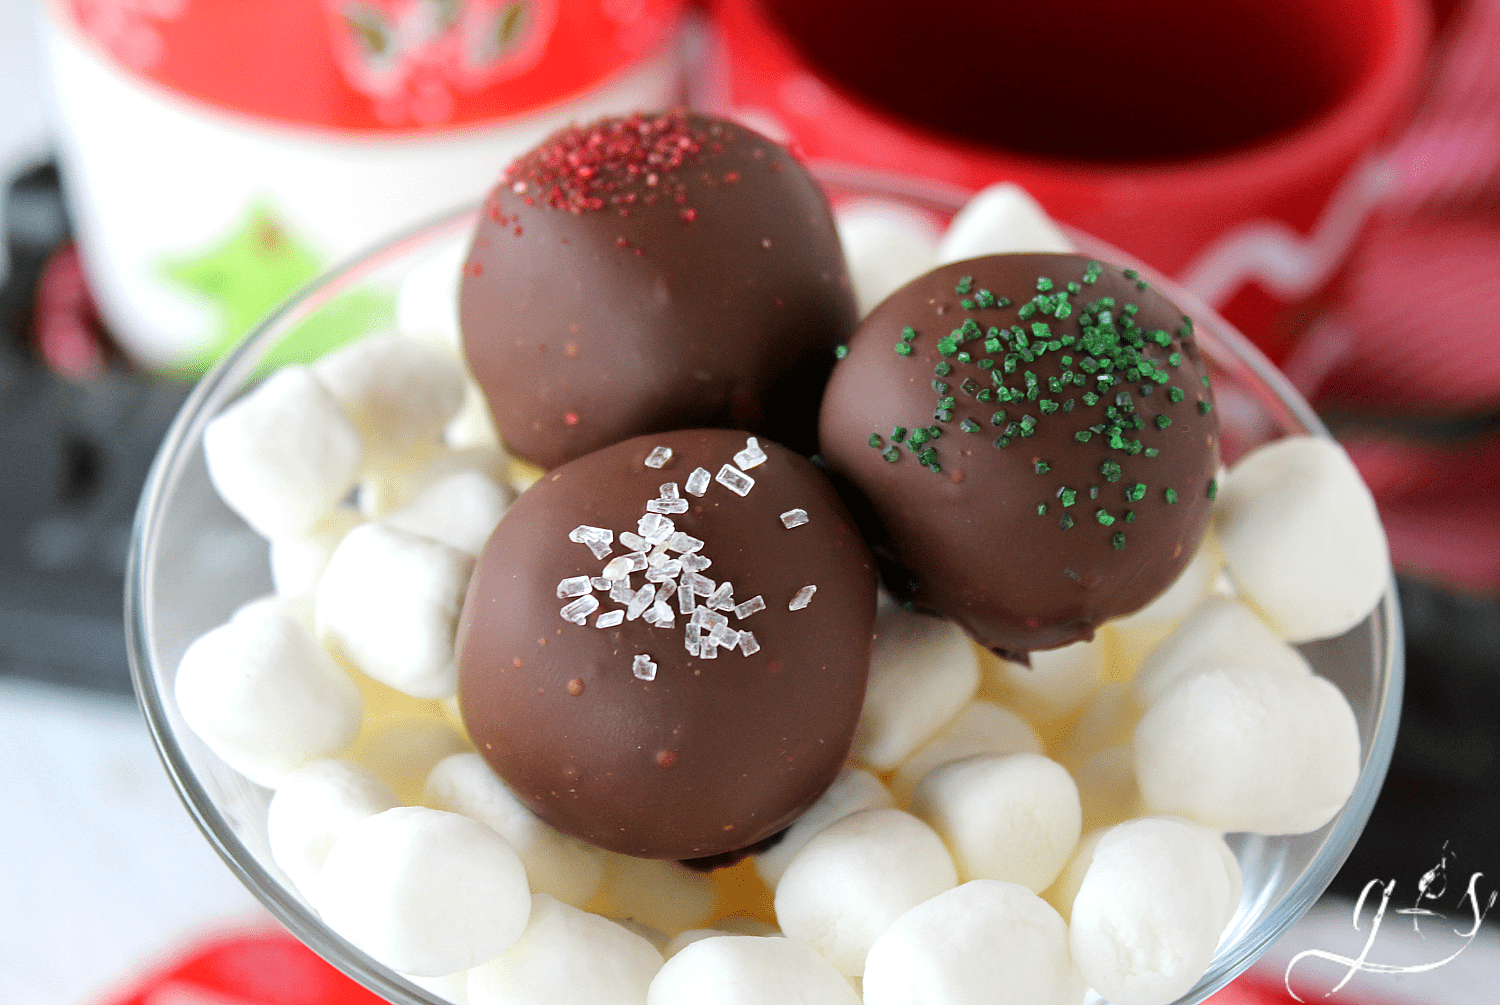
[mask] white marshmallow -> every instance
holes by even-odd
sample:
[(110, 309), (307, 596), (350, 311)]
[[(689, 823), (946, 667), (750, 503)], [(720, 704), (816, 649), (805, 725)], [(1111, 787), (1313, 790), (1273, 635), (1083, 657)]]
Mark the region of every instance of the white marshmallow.
[(1093, 852), (1099, 841), (1114, 825), (1096, 828), (1083, 834), (1058, 879), (1040, 895), (1053, 907), (1066, 921), (1070, 918), (1073, 902), (1092, 861)]
[(1171, 586), (1143, 609), (1107, 623), (1105, 633), (1115, 640), (1115, 656), (1133, 673), (1152, 650), (1186, 618), (1191, 611), (1212, 589), (1223, 567), (1222, 555), (1210, 530), (1205, 536), (1198, 550)]
[(1233, 889), (1220, 853), (1206, 833), (1170, 819), (1144, 818), (1119, 825), (1104, 834), (1095, 846), (1091, 862), (1072, 905), (1069, 933), (1073, 958), (1089, 985), (1116, 1005), (1168, 1005), (1192, 988), (1210, 963), (1227, 918)]
[(868, 809), (893, 807), (895, 803), (890, 793), (877, 777), (862, 769), (845, 767), (825, 793), (789, 827), (772, 847), (754, 858), (756, 872), (773, 891), (790, 862), (811, 838), (833, 823), (856, 812)]
[(1215, 595), (1206, 597), (1144, 660), (1132, 686), (1136, 701), (1146, 708), (1178, 681), (1205, 670), (1234, 665), (1256, 665), (1300, 675), (1310, 674), (1313, 668), (1300, 653), (1278, 637), (1255, 612), (1235, 598)]
[(334, 508), (304, 534), (273, 539), (270, 544), (269, 559), (272, 582), (277, 593), (286, 596), (312, 595), (336, 547), (348, 532), (363, 521), (359, 512), (351, 506), (340, 506)]
[(776, 918), (787, 936), (809, 944), (845, 975), (861, 975), (871, 944), (902, 913), (958, 883), (953, 859), (935, 831), (916, 817), (895, 809), (869, 809), (843, 818), (813, 837), (791, 861), (775, 891)]
[(1333, 441), (1311, 437), (1290, 437), (1264, 446), (1243, 457), (1231, 470), (1214, 507), (1214, 525), (1230, 574), (1246, 600), (1259, 610), (1282, 636), (1293, 643), (1340, 635), (1368, 616), (1388, 587), (1391, 575), (1385, 535), (1372, 497), (1348, 455)]
[(444, 429), (443, 440), (449, 448), (456, 450), (500, 448), (501, 443), (487, 401), (478, 386), (471, 381), (467, 384), (464, 400), (459, 411)]
[(461, 281), (461, 269), (468, 252), (468, 241), (449, 241), (411, 269), (403, 280), (398, 292), (396, 316), (398, 329), (408, 337), (428, 339), (456, 354), (462, 351), (459, 318), (459, 292)]
[(454, 755), (472, 751), (471, 745), (450, 723), (446, 716), (439, 714), (395, 715), (367, 720), (365, 728), (347, 755), (348, 759), (357, 763), (387, 784), (405, 804), (421, 803), (424, 784), (435, 765)]
[(446, 476), (423, 490), (413, 500), (382, 518), (385, 524), (438, 540), (476, 558), (510, 503), (510, 492), (478, 469), (465, 469)]
[(469, 1005), (468, 990), (468, 971), (460, 971), (456, 973), (437, 977), (425, 977), (409, 974), (400, 975), (406, 980), (451, 1005)]
[(1135, 755), (1131, 744), (1122, 744), (1102, 749), (1095, 753), (1079, 767), (1074, 776), (1078, 791), (1082, 817), (1081, 825), (1084, 832), (1116, 824), (1146, 813), (1135, 775)]
[(910, 207), (891, 202), (867, 200), (843, 205), (836, 212), (835, 221), (861, 318), (901, 286), (938, 265), (936, 250), (938, 233), (928, 218)]
[(530, 918), (521, 937), (506, 951), (469, 972), (469, 1005), (641, 1005), (647, 1001), (647, 991), (662, 965), (662, 956), (650, 942), (617, 923), (563, 903), (546, 894), (533, 894)]
[(587, 908), (595, 913), (637, 922), (659, 930), (670, 937), (688, 929), (702, 927), (713, 912), (717, 897), (714, 880), (710, 875), (688, 869), (672, 861), (637, 858), (613, 853), (605, 853), (604, 882)]
[(1172, 686), (1146, 711), (1135, 731), (1137, 777), (1145, 803), (1153, 812), (1177, 814), (1220, 831), (1252, 831), (1268, 835), (1310, 832), (1330, 821), (1350, 797), (1360, 772), (1360, 739), (1354, 713), (1338, 688), (1321, 676), (1294, 674), (1265, 667), (1232, 666), (1199, 673)]
[(719, 919), (712, 927), (685, 930), (670, 940), (662, 951), (664, 957), (669, 960), (687, 946), (706, 939), (729, 935), (738, 936), (751, 936), (759, 938), (773, 937), (782, 938), (780, 930), (752, 915), (738, 914)]
[(260, 535), (273, 539), (306, 533), (349, 492), (355, 483), (364, 457), (359, 432), (330, 393), (305, 366), (285, 366), (213, 419), (204, 430), (203, 441), (209, 479), (224, 502)]
[(359, 431), (364, 442), (366, 469), (379, 470), (387, 467), (418, 446), (437, 442), (445, 424), (457, 413), (464, 399), (466, 375), (453, 353), (434, 344), (394, 334), (366, 337), (332, 352), (314, 365), (314, 373), (328, 388)]
[(353, 528), (340, 543), (320, 581), (316, 597), (317, 622), (323, 643), (346, 657), (365, 674), (404, 693), (423, 698), (445, 698), (456, 692), (455, 631), (475, 559), (443, 543), (394, 528), (372, 523)]
[(1085, 762), (1100, 750), (1129, 743), (1143, 710), (1134, 699), (1130, 684), (1122, 681), (1111, 681), (1102, 686), (1084, 708), (1065, 737), (1056, 746), (1053, 757), (1071, 771), (1078, 771)]
[(273, 859), (306, 897), (315, 896), (315, 884), (330, 848), (353, 824), (401, 804), (398, 798), (383, 782), (348, 761), (321, 758), (287, 775), (271, 800), (267, 812), (267, 837)]
[(275, 788), (288, 773), (310, 761), (340, 755), (358, 733), (363, 705), (357, 686), (308, 633), (303, 625), (280, 605), (260, 604), (244, 609), (228, 623), (210, 631), (187, 647), (178, 668), (174, 688), (177, 705), (188, 726), (223, 760), (253, 782)]
[(1023, 885), (982, 879), (965, 883), (912, 908), (895, 921), (872, 946), (863, 977), (864, 1005), (1077, 1005), (1084, 992), (1084, 983), (1070, 960), (1067, 925), (1054, 909)]
[(938, 248), (938, 263), (948, 263), (986, 255), (1019, 252), (1044, 252), (1071, 253), (1076, 249), (1037, 202), (1021, 187), (1008, 181), (989, 186), (978, 193), (955, 216)]
[(907, 612), (894, 604), (886, 604), (878, 611), (870, 672), (863, 709), (857, 726), (850, 758), (883, 771), (893, 769), (953, 718), (976, 693), (980, 676), (977, 654), (964, 632), (951, 622)]
[(1062, 766), (1039, 754), (1022, 753), (1005, 755), (981, 754), (942, 765), (926, 776), (913, 792), (910, 811), (930, 825), (944, 839), (956, 864), (960, 880), (994, 879), (1017, 883), (1038, 892), (1050, 886), (1060, 873), (1081, 834), (1081, 807), (1075, 782)]
[(597, 891), (603, 880), (605, 855), (603, 850), (557, 831), (524, 806), (477, 752), (468, 752), (451, 755), (436, 764), (427, 778), (422, 801), (432, 807), (462, 814), (488, 824), (508, 840), (525, 865), (530, 888), (536, 893), (545, 893), (571, 906), (582, 907)]
[[(391, 469), (375, 473), (360, 483), (356, 496), (357, 508), (368, 519), (377, 519), (405, 506), (433, 485), (461, 471), (478, 470), (497, 484), (506, 484), (509, 477), (509, 459), (503, 450), (495, 447), (476, 447), (457, 451), (436, 447), (413, 452)], [(513, 498), (513, 492), (506, 498)]]
[(523, 866), (511, 847), (491, 828), (468, 818), (423, 807), (401, 806), (367, 818), (351, 826), (329, 851), (317, 884), (316, 907), (330, 927), (377, 960), (401, 972), (434, 977), (468, 969), (501, 953), (515, 942), (526, 927), (532, 904)]
[(694, 941), (669, 959), (652, 982), (646, 1000), (647, 1005), (834, 1005), (860, 1005), (860, 999), (841, 974), (809, 946), (789, 939), (721, 935)]
[(314, 599), (310, 594), (282, 595), (274, 593), (253, 599), (235, 610), (230, 617), (231, 622), (247, 615), (256, 616), (264, 609), (277, 611), (291, 617), (305, 628), (309, 635), (315, 638), (316, 634)]
[(984, 679), (980, 693), (1012, 709), (1031, 722), (1043, 725), (1054, 722), (1076, 711), (1101, 683), (1106, 658), (1104, 640), (1100, 637), (1092, 641), (1080, 642), (1050, 650), (1035, 651), (1030, 654), (1031, 666), (997, 658), (983, 660)]
[(1035, 729), (1014, 711), (989, 701), (975, 699), (967, 704), (961, 712), (900, 766), (891, 782), (891, 793), (901, 806), (908, 802), (915, 787), (930, 771), (943, 764), (979, 754), (1042, 753), (1043, 745)]

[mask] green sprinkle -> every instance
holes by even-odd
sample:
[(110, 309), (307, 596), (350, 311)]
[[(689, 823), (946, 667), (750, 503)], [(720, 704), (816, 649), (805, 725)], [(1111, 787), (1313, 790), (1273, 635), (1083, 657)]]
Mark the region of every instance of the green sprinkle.
[(1166, 488), (1164, 491), (1164, 496), (1167, 503), (1173, 505), (1177, 504), (1178, 500), (1178, 494), (1173, 488)]
[(1202, 384), (1205, 388), (1210, 388), (1210, 381), (1208, 375), (1203, 375), (1200, 379)]
[(1088, 430), (1081, 430), (1076, 432), (1074, 437), (1077, 442), (1086, 443), (1091, 439), (1092, 433)]
[(1131, 269), (1125, 269), (1121, 271), (1125, 278), (1131, 280), (1138, 278), (1138, 271)]
[(1096, 519), (1101, 525), (1108, 526), (1113, 525), (1116, 519), (1105, 510), (1103, 508), (1096, 510)]
[(985, 340), (984, 347), (986, 352), (997, 353), (1002, 349), (1002, 341), (997, 337), (991, 336)]
[(1050, 414), (1056, 412), (1060, 406), (1056, 402), (1050, 399), (1042, 399), (1037, 403), (1042, 412)]
[(1037, 459), (1034, 463), (1034, 467), (1037, 474), (1044, 474), (1050, 471), (1050, 465), (1044, 460)]
[(1074, 522), (1071, 516), (1067, 514), (1063, 514), (1060, 519), (1059, 526), (1064, 530), (1069, 529), (1074, 526)]
[(883, 438), (877, 433), (872, 433), (868, 441), (870, 447), (879, 449), (884, 446)]
[(937, 463), (937, 454), (935, 448), (929, 447), (918, 453), (918, 461), (925, 465), (931, 465)]
[(1062, 410), (1066, 413), (1070, 413), (1074, 408), (1076, 404), (1075, 399), (1069, 398), (1063, 403)]
[(1147, 490), (1147, 486), (1143, 483), (1138, 483), (1126, 492), (1126, 498), (1131, 501), (1139, 501), (1143, 499)]
[(959, 428), (963, 431), (969, 433), (974, 433), (980, 431), (981, 427), (979, 424), (970, 418), (965, 418), (960, 424)]
[(932, 389), (940, 395), (945, 394), (949, 388), (948, 384), (940, 380), (932, 380), (931, 385)]
[(981, 369), (987, 370), (993, 368), (994, 364), (993, 359), (985, 358), (978, 361), (977, 366)]
[(890, 438), (893, 442), (898, 443), (902, 442), (905, 438), (907, 433), (906, 427), (896, 425), (891, 431)]
[(1105, 461), (1100, 468), (1100, 472), (1110, 482), (1118, 481), (1122, 473), (1120, 465), (1113, 461)]
[(955, 288), (955, 293), (959, 295), (965, 295), (971, 292), (972, 286), (972, 276), (964, 275), (958, 282)]
[(1036, 284), (1036, 290), (1043, 292), (1047, 292), (1053, 289), (1053, 283), (1051, 279), (1046, 277), (1038, 277)]
[(978, 401), (989, 402), (995, 399), (995, 395), (993, 390), (989, 388), (983, 388), (976, 392), (975, 396)]
[(834, 353), (836, 358), (837, 359), (841, 360), (847, 357), (849, 351), (848, 346), (844, 344), (836, 345)]
[(967, 364), (972, 361), (971, 355), (966, 351), (960, 351), (956, 357), (958, 362)]
[(938, 376), (946, 376), (952, 372), (952, 365), (945, 361), (940, 361), (934, 368), (934, 373)]
[(1007, 421), (1006, 414), (1003, 410), (995, 412), (992, 416), (990, 421), (994, 426), (998, 427), (1003, 425)]
[(1155, 418), (1155, 423), (1158, 429), (1164, 430), (1172, 424), (1172, 420), (1167, 416), (1163, 414), (1158, 414)]
[(1046, 339), (1050, 337), (1051, 333), (1050, 329), (1047, 323), (1043, 322), (1036, 322), (1031, 325), (1031, 331), (1033, 336), (1038, 339)]
[(908, 343), (903, 341), (896, 344), (894, 348), (897, 354), (904, 357), (909, 357), (913, 351), (912, 346)]
[(900, 458), (899, 450), (893, 446), (886, 449), (881, 455), (884, 460), (889, 463), (894, 463)]
[(928, 441), (930, 437), (926, 429), (919, 427), (912, 430), (908, 438), (908, 445), (913, 449), (920, 446)]
[(1099, 490), (1097, 486), (1091, 486), (1089, 490), (1089, 495), (1090, 499), (1097, 499), (1099, 494)]
[(976, 305), (974, 299), (964, 298), (959, 301), (961, 307), (967, 310), (974, 310)]
[(1075, 281), (1071, 281), (1066, 285), (1066, 289), (1071, 293), (1076, 294), (1081, 292), (1081, 286)]
[(1045, 516), (1047, 512), (1047, 503), (1040, 503), (1037, 508), (1037, 514), (1040, 516)]
[(1143, 452), (1145, 456), (1155, 458), (1159, 453), (1159, 449), (1152, 447), (1146, 447)]
[(1206, 400), (1200, 400), (1198, 403), (1198, 410), (1200, 413), (1205, 415), (1212, 411), (1212, 404)]
[(1125, 543), (1125, 536), (1123, 532), (1116, 532), (1112, 538), (1112, 545), (1117, 550), (1123, 550)]
[(1071, 507), (1076, 501), (1076, 490), (1065, 487), (1059, 490), (1057, 494), (1058, 497), (1064, 507)]
[(1098, 395), (1091, 391), (1086, 391), (1081, 395), (1082, 400), (1086, 406), (1092, 406), (1098, 403), (1100, 399)]
[[(952, 409), (955, 405), (955, 398), (951, 395), (940, 396), (937, 402), (937, 407), (941, 409)], [(948, 389), (945, 386), (944, 390)]]
[(931, 439), (936, 439), (942, 436), (943, 431), (939, 426), (933, 425), (928, 426), (926, 431)]
[(1174, 352), (1169, 355), (1168, 360), (1169, 364), (1173, 367), (1180, 367), (1182, 359), (1181, 352)]
[(945, 357), (954, 355), (958, 351), (959, 340), (956, 336), (950, 335), (944, 337), (938, 341), (937, 346), (939, 353)]
[(910, 341), (916, 337), (917, 333), (913, 327), (909, 326), (904, 326), (901, 337), (902, 341)]
[(1055, 311), (1055, 316), (1059, 319), (1064, 319), (1070, 316), (1072, 312), (1072, 305), (1065, 299), (1059, 299)]
[(1168, 388), (1168, 399), (1174, 403), (1179, 403), (1185, 399), (1185, 393), (1181, 388), (1175, 387)]
[(1017, 314), (1023, 320), (1031, 318), (1037, 312), (1037, 305), (1033, 302), (1028, 302), (1019, 308)]
[(1208, 499), (1213, 500), (1216, 498), (1218, 487), (1215, 479), (1211, 479), (1208, 484), (1206, 494)]
[(1083, 282), (1091, 285), (1096, 282), (1102, 270), (1102, 265), (1097, 261), (1091, 260), (1087, 265), (1086, 273), (1083, 278)]
[(991, 308), (996, 306), (996, 300), (992, 292), (986, 289), (980, 289), (975, 295), (974, 299), (981, 308)]
[(1002, 449), (1010, 444), (1011, 441), (1009, 437), (1005, 436), (1000, 436), (993, 441), (992, 444), (996, 449)]
[(1135, 521), (1135, 512), (1132, 510), (1127, 510), (1124, 516), (1125, 522), (1130, 523)]

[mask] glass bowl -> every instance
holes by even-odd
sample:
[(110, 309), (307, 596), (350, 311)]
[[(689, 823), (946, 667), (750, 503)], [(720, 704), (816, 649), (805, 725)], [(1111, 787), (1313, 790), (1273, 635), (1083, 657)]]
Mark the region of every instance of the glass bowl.
[[(349, 295), (392, 299), (402, 277), (437, 251), (464, 242), (478, 213), (468, 207), (421, 227), (317, 281), (291, 299), (201, 380), (174, 421), (148, 477), (135, 522), (125, 596), (128, 648), (137, 693), (162, 760), (188, 810), (229, 867), (288, 929), (325, 959), (378, 995), (398, 1005), (443, 1005), (434, 997), (360, 951), (327, 927), (273, 861), (267, 843), (266, 814), (271, 792), (246, 780), (216, 757), (184, 724), (173, 697), (177, 666), (187, 646), (246, 602), (272, 591), (266, 544), (221, 502), (209, 483), (200, 442), (206, 424), (265, 374), (269, 359), (282, 357), (305, 321)], [(1178, 1005), (1201, 1002), (1245, 969), (1313, 904), (1332, 880), (1362, 831), (1384, 780), (1395, 740), (1403, 677), (1399, 616), (1392, 588), (1370, 617), (1343, 636), (1300, 647), (1317, 671), (1339, 685), (1353, 708), (1360, 730), (1363, 769), (1351, 800), (1330, 823), (1313, 833), (1285, 837), (1229, 835), (1244, 876), (1244, 895), (1208, 970)], [(1226, 464), (1262, 442), (1295, 433), (1328, 434), (1313, 412), (1265, 358), (1217, 314), (1150, 268), (1086, 235), (1072, 234), (1080, 249), (1120, 265), (1132, 265), (1194, 317), (1199, 340), (1212, 369)], [(867, 198), (897, 203), (944, 225), (968, 194), (940, 185), (874, 175), (862, 170), (821, 164), (816, 170), (836, 205)]]

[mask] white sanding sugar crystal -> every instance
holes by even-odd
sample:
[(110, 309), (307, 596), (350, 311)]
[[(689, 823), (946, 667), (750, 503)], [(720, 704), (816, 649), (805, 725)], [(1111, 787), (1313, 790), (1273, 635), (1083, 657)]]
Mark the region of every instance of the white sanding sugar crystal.
[(657, 628), (669, 629), (675, 627), (675, 614), (664, 598), (658, 597), (652, 608), (646, 613), (654, 615), (652, 622)]
[(597, 598), (591, 595), (587, 595), (573, 601), (561, 608), (560, 614), (563, 619), (575, 624), (582, 625), (586, 623), (588, 616), (600, 606)]
[(734, 607), (735, 618), (742, 620), (757, 612), (765, 609), (766, 605), (761, 595), (757, 595)]
[(594, 577), (591, 581), (592, 585), (595, 590), (606, 591), (610, 590), (615, 581), (602, 576)]
[(580, 597), (590, 592), (591, 585), (589, 576), (579, 576), (562, 579), (557, 586), (557, 598), (563, 598)]
[(596, 559), (602, 559), (612, 551), (611, 544), (614, 538), (614, 532), (608, 529), (581, 524), (569, 533), (569, 540), (575, 543), (581, 543), (588, 546)]
[(629, 582), (628, 576), (612, 580), (612, 584), (608, 598), (617, 603), (628, 604), (636, 592)]
[(679, 612), (685, 614), (691, 613), (696, 606), (695, 595), (688, 577), (692, 573), (685, 573), (679, 584), (677, 594)]
[(709, 639), (703, 639), (700, 645), (698, 656), (702, 659), (716, 659), (718, 654), (716, 645)]
[(694, 593), (705, 598), (711, 596), (716, 588), (716, 584), (712, 579), (697, 573), (691, 573), (683, 578), (684, 586), (690, 586)]
[(615, 609), (599, 614), (595, 622), (596, 628), (608, 628), (617, 626), (623, 622), (625, 618), (625, 612), (618, 609)]
[(642, 614), (654, 601), (656, 588), (654, 584), (647, 583), (634, 595), (627, 606), (626, 615), (626, 620), (634, 620)]
[(685, 487), (687, 492), (695, 496), (701, 497), (706, 491), (710, 483), (711, 475), (708, 470), (700, 466), (691, 473), (686, 481)]
[(672, 580), (668, 580), (658, 585), (657, 596), (658, 603), (662, 603), (668, 600), (674, 595), (677, 590), (677, 583)]
[(602, 571), (602, 578), (615, 581), (626, 579), (632, 570), (633, 561), (630, 555), (616, 557), (606, 564)]
[(648, 455), (644, 462), (647, 467), (658, 469), (664, 466), (673, 456), (673, 452), (671, 448), (663, 446), (655, 446)]
[(655, 678), (657, 670), (657, 664), (650, 659), (648, 655), (643, 654), (634, 656), (632, 668), (635, 677), (645, 681), (649, 681)]
[(726, 611), (734, 609), (735, 605), (732, 598), (733, 586), (731, 582), (725, 581), (719, 585), (707, 599), (704, 604), (713, 609)]
[(785, 528), (789, 529), (801, 526), (809, 522), (809, 517), (806, 511), (800, 508), (795, 508), (780, 514), (780, 519)]
[(701, 633), (698, 627), (689, 622), (685, 630), (685, 637), (684, 639), (685, 647), (689, 654), (693, 656), (698, 656), (700, 651), (700, 645)]
[(644, 538), (634, 532), (626, 531), (621, 533), (620, 538), (621, 544), (632, 551), (643, 551), (647, 549), (648, 543)]
[(742, 497), (746, 496), (754, 484), (754, 479), (732, 465), (725, 463), (714, 479)]
[(694, 553), (688, 553), (683, 555), (680, 561), (684, 569), (694, 572), (701, 572), (712, 565), (712, 561), (704, 556)]
[(660, 514), (678, 514), (687, 512), (690, 506), (686, 500), (678, 498), (670, 499), (658, 499), (647, 501), (646, 507), (649, 512)]
[(647, 543), (653, 545), (668, 540), (675, 529), (673, 522), (665, 516), (655, 513), (647, 513), (639, 519), (637, 530)]
[(808, 606), (817, 589), (816, 585), (808, 585), (801, 588), (789, 603), (788, 609), (792, 611), (800, 610)]
[(669, 550), (682, 554), (688, 554), (700, 550), (705, 544), (704, 540), (697, 539), (678, 530), (668, 539), (667, 543)]
[(749, 469), (766, 462), (767, 456), (758, 443), (757, 437), (748, 437), (746, 447), (734, 455), (734, 462), (742, 469)]
[(760, 646), (753, 633), (746, 631), (740, 631), (738, 635), (739, 647), (743, 655), (748, 656), (760, 650)]
[(714, 628), (709, 637), (711, 641), (720, 647), (727, 648), (734, 648), (739, 643), (739, 634), (737, 630), (731, 629), (726, 624)]

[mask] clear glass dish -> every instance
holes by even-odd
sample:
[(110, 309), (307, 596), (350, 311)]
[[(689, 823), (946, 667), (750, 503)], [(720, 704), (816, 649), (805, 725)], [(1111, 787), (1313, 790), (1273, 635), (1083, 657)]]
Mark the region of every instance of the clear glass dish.
[[(264, 374), (266, 360), (302, 322), (346, 293), (376, 293), (389, 298), (408, 271), (443, 247), (462, 241), (474, 224), (476, 208), (451, 213), (329, 274), (296, 295), (200, 381), (171, 428), (148, 476), (134, 526), (125, 596), (127, 640), (135, 686), (158, 751), (189, 812), (233, 872), (295, 936), (350, 977), (396, 1005), (443, 1005), (441, 1001), (361, 952), (325, 926), (272, 860), (266, 838), (266, 810), (272, 793), (243, 778), (217, 758), (185, 725), (173, 700), (175, 671), (187, 646), (246, 602), (271, 591), (266, 544), (221, 503), (208, 481), (200, 442), (206, 424)], [(1339, 685), (1354, 709), (1361, 735), (1363, 768), (1356, 790), (1340, 814), (1317, 832), (1291, 837), (1229, 836), (1244, 874), (1244, 897), (1208, 971), (1179, 1005), (1202, 1002), (1247, 967), (1319, 898), (1351, 850), (1370, 815), (1390, 761), (1401, 703), (1403, 672), (1399, 616), (1392, 588), (1369, 618), (1342, 637), (1301, 647), (1317, 671)], [(1086, 235), (1074, 234), (1081, 249), (1117, 264), (1132, 265), (1194, 317), (1199, 339), (1213, 370), (1226, 464), (1259, 443), (1293, 433), (1328, 434), (1315, 415), (1267, 360), (1216, 313), (1146, 266)], [(883, 199), (920, 211), (942, 226), (964, 200), (965, 192), (823, 164), (817, 171), (836, 204), (849, 199)]]

